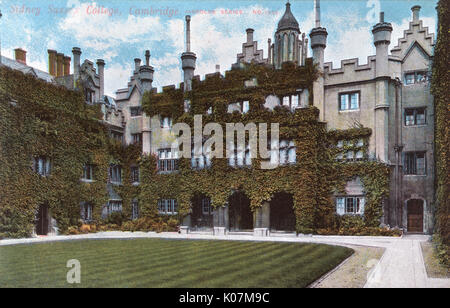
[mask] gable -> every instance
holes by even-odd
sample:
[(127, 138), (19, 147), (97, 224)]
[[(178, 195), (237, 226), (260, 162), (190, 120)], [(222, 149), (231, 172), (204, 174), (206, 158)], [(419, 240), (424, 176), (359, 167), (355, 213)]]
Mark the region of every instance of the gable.
[(419, 43), (414, 42), (410, 47), (402, 60), (403, 64), (403, 70), (405, 71), (409, 70), (422, 69), (428, 69), (429, 67), (431, 58), (429, 54), (423, 49)]

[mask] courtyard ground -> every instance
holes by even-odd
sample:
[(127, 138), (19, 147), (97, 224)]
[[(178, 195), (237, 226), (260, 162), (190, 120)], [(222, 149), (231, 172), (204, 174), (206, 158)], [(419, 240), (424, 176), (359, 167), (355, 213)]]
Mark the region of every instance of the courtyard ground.
[(439, 261), (435, 254), (433, 249), (433, 245), (431, 241), (423, 242), (422, 241), (421, 246), (424, 260), (428, 276), (434, 278), (450, 278), (450, 269), (445, 267), (439, 263)]
[[(262, 288), (266, 287), (281, 288), (305, 287), (335, 267), (354, 252), (351, 248), (317, 244), (269, 242), (200, 240), (140, 239), (109, 239), (105, 240), (86, 240), (25, 244), (0, 247), (0, 287), (157, 287), (206, 288), (210, 287), (223, 288)], [(81, 283), (76, 285), (68, 284), (66, 277), (68, 272), (67, 261), (77, 259), (81, 265)]]
[(4, 246), (32, 243), (79, 240), (80, 239), (118, 239), (141, 238), (192, 239), (240, 241), (267, 242), (309, 243), (351, 247), (356, 246), (381, 248), (385, 250), (381, 258), (368, 274), (364, 287), (371, 288), (412, 288), (439, 287), (450, 288), (450, 279), (428, 277), (426, 271), (420, 243), (428, 241), (431, 236), (423, 235), (409, 235), (401, 237), (343, 236), (327, 236), (289, 235), (262, 237), (257, 237), (250, 234), (217, 236), (219, 235), (193, 233), (189, 234), (168, 233), (118, 232), (106, 232), (102, 233), (70, 236), (61, 236), (38, 238), (0, 240), (0, 250)]

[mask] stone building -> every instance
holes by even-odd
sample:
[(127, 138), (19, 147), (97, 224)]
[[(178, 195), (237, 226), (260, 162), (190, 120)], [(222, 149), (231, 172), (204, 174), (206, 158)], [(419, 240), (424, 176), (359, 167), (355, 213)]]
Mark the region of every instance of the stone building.
[[(255, 63), (280, 69), (285, 61), (303, 67), (308, 59), (308, 45), (312, 50), (312, 59), (320, 73), (312, 88), (312, 103), (319, 111), (319, 120), (324, 123), (329, 131), (362, 127), (371, 128), (367, 157), (358, 151), (342, 151), (335, 159), (343, 161), (356, 161), (362, 159), (378, 161), (388, 165), (391, 171), (389, 196), (383, 203), (382, 224), (402, 228), (408, 232), (431, 233), (433, 226), (434, 164), (433, 145), (434, 136), (433, 99), (430, 93), (430, 74), (433, 57), (434, 37), (422, 23), (419, 5), (412, 8), (413, 17), (403, 35), (390, 51), (392, 27), (381, 12), (379, 22), (372, 28), (373, 42), (376, 48), (376, 54), (368, 57), (367, 64), (360, 65), (357, 59), (342, 59), (340, 68), (334, 68), (332, 63), (324, 63), (328, 32), (321, 24), (319, 0), (315, 0), (315, 26), (308, 35), (309, 41), (287, 3), (285, 12), (278, 24), (272, 41), (268, 38), (268, 54), (266, 59), (253, 38), (254, 29), (246, 29), (246, 40), (242, 45), (242, 52), (238, 53), (231, 69), (238, 69), (246, 63)], [(158, 171), (169, 173), (177, 170), (177, 145), (168, 138), (154, 138), (154, 123), (158, 123), (158, 133), (171, 136), (172, 118), (165, 116), (147, 117), (142, 108), (142, 102), (145, 91), (157, 92), (152, 86), (154, 69), (150, 64), (150, 51), (145, 51), (145, 64), (141, 66), (141, 59), (134, 59), (135, 67), (125, 88), (117, 90), (115, 99), (104, 95), (104, 74), (105, 62), (99, 58), (96, 70), (92, 61), (86, 60), (81, 64), (79, 48), (72, 48), (73, 59), (49, 49), (49, 73), (42, 72), (26, 65), (26, 52), (17, 48), (15, 61), (2, 56), (2, 64), (34, 75), (49, 82), (61, 84), (70, 89), (83, 88), (87, 104), (102, 104), (103, 119), (113, 138), (124, 144), (139, 144), (144, 154), (153, 154), (158, 157)], [(211, 200), (199, 195), (192, 202), (193, 211), (183, 221), (183, 230), (194, 229), (198, 230), (211, 229), (222, 234), (226, 232), (253, 229), (256, 235), (266, 235), (270, 230), (295, 229), (295, 219), (292, 215), (292, 208), (281, 208), (276, 221), (269, 222), (270, 205), (267, 201), (254, 213), (237, 214), (235, 209), (224, 207), (215, 210), (211, 208)], [(337, 214), (363, 215), (365, 192), (360, 178), (356, 178), (347, 183), (344, 194), (333, 195)], [(184, 77), (178, 88), (187, 93), (192, 91), (192, 83), (201, 77), (195, 76), (196, 54), (190, 50), (190, 17), (186, 16), (186, 50), (181, 56)], [(291, 111), (311, 105), (309, 89), (301, 88), (289, 96), (268, 95), (265, 99), (265, 107), (272, 110), (277, 106), (287, 106)], [(110, 200), (103, 210), (104, 216), (122, 209), (122, 198), (114, 191), (114, 185), (121, 176), (121, 166), (110, 166), (110, 179), (107, 187)], [(157, 204), (162, 215), (177, 214), (177, 201), (173, 199), (160, 199)], [(248, 100), (228, 105), (228, 112), (246, 113), (250, 107)], [(286, 152), (286, 162), (295, 164), (295, 144), (287, 140), (283, 146)], [(277, 194), (272, 201), (282, 204), (292, 204), (292, 197), (287, 194)], [(232, 196), (230, 202), (240, 205), (249, 203), (245, 194), (237, 193)], [(210, 163), (208, 156), (192, 161), (192, 168), (203, 168)], [(248, 157), (245, 150), (233, 160), (233, 164), (246, 164)], [(139, 169), (136, 165), (132, 170), (135, 185), (139, 185)], [(139, 214), (139, 200), (133, 200), (133, 219)], [(344, 140), (337, 142), (336, 147), (346, 149)], [(246, 86), (251, 87), (258, 80), (249, 80)], [(184, 101), (185, 109), (189, 110), (190, 101)], [(241, 211), (248, 212), (250, 208), (240, 206)], [(69, 73), (72, 59), (73, 73)], [(209, 76), (222, 76), (217, 72)], [(174, 85), (164, 89), (174, 89)]]

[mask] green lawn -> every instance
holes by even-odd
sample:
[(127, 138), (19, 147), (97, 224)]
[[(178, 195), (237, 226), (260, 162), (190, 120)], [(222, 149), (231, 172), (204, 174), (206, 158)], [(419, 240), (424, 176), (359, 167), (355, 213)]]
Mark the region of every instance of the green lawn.
[[(181, 287), (305, 287), (336, 266), (354, 252), (349, 248), (324, 245), (290, 243), (187, 240), (141, 239), (131, 240), (90, 240), (9, 246), (0, 247), (0, 287)], [(72, 285), (67, 283), (66, 276), (69, 269), (66, 265), (69, 259), (78, 259), (81, 264), (81, 285)]]

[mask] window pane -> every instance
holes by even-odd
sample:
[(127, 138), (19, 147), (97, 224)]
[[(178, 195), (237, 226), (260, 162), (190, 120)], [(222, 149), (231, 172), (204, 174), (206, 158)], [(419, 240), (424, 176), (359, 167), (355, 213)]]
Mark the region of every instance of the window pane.
[(406, 74), (405, 77), (405, 82), (407, 85), (415, 83), (414, 82), (414, 73), (410, 73), (412, 74)]
[(287, 97), (283, 97), (283, 104), (284, 106), (288, 106), (289, 108), (290, 103), (289, 101), (289, 97), (285, 96)]
[(417, 125), (421, 125), (426, 124), (425, 115), (425, 109), (417, 109), (416, 114), (416, 123)]
[(350, 109), (358, 109), (359, 107), (359, 93), (354, 93), (350, 95), (351, 99), (351, 105)]
[(298, 95), (294, 95), (293, 97), (292, 95), (292, 109), (296, 109), (299, 105), (299, 97)]
[(425, 154), (423, 153), (418, 153), (416, 157), (416, 162), (417, 174), (420, 175), (424, 175), (425, 173)]
[(249, 101), (244, 101), (243, 104), (243, 113), (247, 113), (249, 110)]
[(348, 110), (349, 108), (349, 104), (348, 99), (349, 99), (347, 94), (342, 94), (344, 95), (340, 95), (340, 110)]
[(289, 149), (288, 158), (289, 163), (295, 163), (296, 161), (296, 148), (294, 147)]

